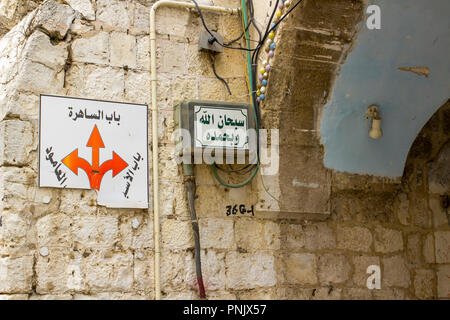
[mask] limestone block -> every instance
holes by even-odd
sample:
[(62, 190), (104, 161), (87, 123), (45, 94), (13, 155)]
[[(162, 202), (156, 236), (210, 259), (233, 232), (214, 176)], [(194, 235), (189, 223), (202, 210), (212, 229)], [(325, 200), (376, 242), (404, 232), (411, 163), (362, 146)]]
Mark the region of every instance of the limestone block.
[(444, 194), (450, 192), (450, 169), (448, 165), (450, 161), (450, 144), (447, 143), (440, 152), (436, 160), (429, 164), (428, 173), (428, 178), (429, 192), (436, 194)]
[(435, 242), (436, 263), (450, 263), (450, 231), (437, 231), (435, 233), (434, 232)]
[(423, 255), (426, 263), (434, 263), (436, 262), (435, 251), (434, 239), (432, 234), (429, 234), (424, 237), (423, 244)]
[(337, 241), (339, 249), (347, 249), (353, 251), (362, 251), (366, 252), (370, 250), (372, 243), (372, 235), (369, 229), (361, 227), (354, 227), (338, 226), (337, 233)]
[(147, 219), (141, 223), (137, 230), (133, 231), (132, 236), (131, 248), (136, 249), (143, 249), (152, 248), (154, 247), (153, 242), (153, 219), (149, 218)]
[(35, 174), (32, 170), (27, 168), (5, 167), (0, 167), (0, 209), (11, 209), (18, 213), (26, 210), (30, 199), (28, 195), (29, 185), (34, 184)]
[(388, 288), (388, 289), (383, 288), (380, 290), (373, 290), (373, 296), (375, 300), (404, 300), (407, 298), (403, 289), (392, 288)]
[(30, 161), (30, 155), (33, 145), (33, 132), (31, 124), (29, 122), (17, 120), (8, 120), (0, 122), (0, 165), (7, 165), (22, 166), (28, 164)]
[(186, 221), (171, 219), (164, 219), (161, 224), (161, 231), (162, 245), (164, 249), (186, 249), (193, 248), (194, 244), (193, 236), (193, 232), (190, 221)]
[(167, 35), (176, 36), (181, 38), (185, 37), (187, 25), (188, 25), (190, 17), (189, 18), (189, 13), (183, 10), (171, 8), (159, 8), (158, 11), (158, 16), (156, 20), (156, 30), (159, 35)]
[(137, 63), (136, 64), (138, 69), (145, 70), (150, 70), (150, 56), (149, 52), (150, 48), (150, 43), (149, 38), (148, 36), (145, 36), (141, 37), (137, 37), (136, 41)]
[(206, 219), (200, 219), (199, 223), (200, 235), (200, 239), (202, 248), (226, 249), (230, 249), (234, 247), (234, 221), (229, 219), (211, 218)]
[(447, 299), (450, 298), (450, 265), (443, 265), (438, 267), (437, 275), (438, 285), (438, 297)]
[(355, 285), (362, 287), (367, 287), (367, 279), (371, 275), (367, 273), (367, 268), (372, 265), (379, 266), (381, 269), (380, 261), (379, 257), (373, 256), (359, 255), (353, 257), (353, 264), (354, 268), (353, 281)]
[(152, 292), (154, 287), (154, 256), (151, 250), (138, 250), (134, 255), (134, 261), (133, 276), (135, 284), (136, 289), (140, 290), (144, 290), (146, 292)]
[(274, 289), (253, 289), (251, 290), (242, 292), (239, 296), (240, 301), (241, 300), (275, 300), (278, 298)]
[(437, 227), (449, 225), (449, 221), (450, 217), (447, 216), (447, 214), (446, 210), (442, 208), (440, 197), (435, 195), (430, 195), (429, 198), (429, 205), (431, 212), (432, 210), (433, 218), (433, 223), (434, 227)]
[(244, 254), (232, 251), (232, 252), (227, 253), (225, 262), (227, 266), (226, 275), (227, 278), (226, 283), (227, 288), (238, 289), (248, 289), (262, 287), (273, 287), (276, 283), (276, 274), (274, 266), (274, 256), (270, 254), (262, 252), (258, 252), (253, 254)]
[(372, 298), (372, 290), (370, 290), (366, 288), (346, 288), (343, 295), (344, 299), (349, 300), (371, 300)]
[(37, 94), (41, 93), (52, 94), (61, 94), (64, 84), (64, 70), (56, 71), (47, 67), (42, 64), (33, 62), (29, 60), (25, 60), (20, 63), (18, 73), (9, 86), (21, 91), (29, 91)]
[(407, 288), (410, 284), (410, 273), (405, 260), (402, 256), (398, 255), (387, 258), (382, 259), (383, 268), (382, 283), (382, 288), (393, 286)]
[(57, 295), (52, 294), (49, 294), (45, 295), (34, 295), (30, 296), (29, 300), (72, 300), (73, 298), (71, 294), (55, 294)]
[(343, 283), (349, 279), (351, 270), (351, 266), (346, 257), (342, 255), (324, 254), (324, 255), (319, 256), (318, 263), (318, 272), (319, 282), (322, 284), (339, 283)]
[(95, 251), (83, 260), (83, 271), (85, 275), (86, 284), (90, 287), (91, 291), (98, 292), (107, 290), (110, 291), (129, 291), (133, 284), (133, 255), (128, 252)]
[(29, 93), (21, 93), (17, 90), (7, 91), (4, 95), (0, 95), (0, 121), (6, 117), (13, 118), (17, 118), (21, 120), (37, 120), (39, 112), (38, 113), (39, 97), (37, 94)]
[(210, 300), (237, 300), (237, 296), (235, 294), (225, 291), (219, 290), (221, 291), (208, 291), (207, 294), (207, 299)]
[(67, 3), (75, 10), (79, 12), (88, 20), (95, 20), (95, 12), (91, 2), (88, 0), (67, 0)]
[(28, 300), (28, 294), (16, 294), (8, 295), (0, 294), (0, 300)]
[(290, 224), (283, 224), (280, 226), (281, 230), (281, 234), (283, 234), (283, 246), (287, 249), (293, 250), (300, 249), (304, 248), (306, 242), (306, 238), (303, 225), (298, 224), (294, 224), (288, 223)]
[(118, 236), (118, 218), (116, 217), (99, 215), (97, 216), (92, 216), (80, 215), (74, 221), (72, 230), (73, 236), (73, 240), (85, 247), (96, 248), (105, 248), (112, 247), (117, 240)]
[(110, 36), (110, 62), (112, 66), (122, 67), (125, 66), (132, 68), (136, 67), (136, 62), (137, 58), (136, 51), (136, 39), (132, 36), (125, 33), (117, 32), (112, 32)]
[(431, 299), (434, 297), (434, 293), (435, 273), (433, 270), (420, 269), (415, 271), (414, 280), (414, 284), (415, 294), (417, 298), (422, 299)]
[(421, 241), (421, 237), (420, 234), (410, 234), (412, 235), (408, 235), (407, 241), (407, 245), (406, 256), (410, 264), (414, 264), (417, 265), (421, 263), (422, 251)]
[(305, 226), (305, 245), (306, 249), (314, 251), (324, 249), (332, 249), (336, 247), (336, 237), (333, 230), (325, 223), (316, 223)]
[(128, 71), (125, 76), (125, 98), (128, 102), (132, 102), (137, 103), (151, 105), (150, 96), (150, 76), (149, 72), (142, 72)]
[(37, 234), (37, 243), (38, 247), (65, 247), (69, 248), (72, 244), (71, 225), (73, 221), (72, 218), (67, 215), (60, 213), (46, 215), (39, 219), (36, 224)]
[(27, 293), (31, 291), (33, 271), (33, 256), (24, 256), (16, 258), (8, 257), (0, 257), (0, 293)]
[(78, 62), (84, 62), (98, 64), (108, 64), (109, 60), (109, 34), (105, 32), (100, 32), (87, 37), (88, 36), (74, 40), (71, 47), (72, 49), (72, 60)]
[(376, 252), (387, 253), (403, 250), (403, 243), (402, 232), (397, 230), (384, 228), (378, 225), (375, 229), (375, 240), (374, 244)]
[(280, 245), (280, 229), (278, 225), (272, 222), (265, 222), (252, 220), (242, 219), (237, 220), (235, 225), (236, 239), (236, 243), (239, 248), (246, 250), (269, 249), (279, 249)]
[[(79, 273), (71, 265), (71, 258), (73, 254), (72, 249), (54, 248), (47, 248), (47, 253), (40, 249), (40, 254), (38, 254), (35, 268), (36, 276), (36, 292), (39, 294), (46, 294), (65, 293), (74, 288), (74, 278), (80, 277)], [(83, 289), (80, 285), (77, 289)]]
[(114, 0), (97, 0), (97, 21), (101, 22), (106, 30), (114, 30), (126, 32), (130, 28), (131, 22), (130, 14), (131, 14), (127, 8), (128, 3), (124, 1)]
[(428, 228), (431, 227), (431, 219), (430, 215), (431, 213), (428, 207), (428, 203), (427, 198), (423, 197), (415, 197), (410, 207), (410, 213), (416, 226), (424, 228)]
[(24, 253), (28, 251), (26, 247), (27, 243), (27, 235), (30, 230), (30, 226), (32, 219), (31, 214), (27, 215), (20, 214), (14, 213), (10, 211), (5, 211), (1, 213), (2, 219), (2, 227), (0, 227), (0, 254), (4, 254), (6, 255), (15, 253), (16, 255), (20, 252)]
[(69, 88), (68, 95), (77, 96), (81, 96), (85, 98), (119, 101), (123, 100), (124, 90), (124, 71), (121, 69), (117, 69), (109, 67), (101, 67), (93, 65), (80, 65), (73, 65), (66, 75), (66, 79)]
[(161, 40), (157, 42), (157, 48), (156, 52), (157, 60), (157, 71), (162, 73), (183, 74), (185, 73), (186, 62), (185, 53), (185, 43), (179, 42), (172, 40)]
[(33, 27), (35, 28), (39, 27), (44, 29), (50, 35), (60, 40), (64, 38), (68, 31), (75, 17), (74, 11), (69, 6), (61, 4), (53, 0), (50, 0), (43, 3), (39, 8), (35, 18), (33, 21)]
[(335, 288), (331, 286), (332, 287), (321, 287), (313, 289), (309, 298), (309, 299), (314, 300), (340, 300), (342, 295), (342, 289), (338, 288)]
[(317, 260), (315, 254), (305, 253), (291, 253), (286, 256), (282, 262), (283, 266), (282, 271), (284, 275), (284, 282), (290, 284), (299, 284), (303, 285), (308, 284), (316, 284), (318, 280), (317, 275)]
[(61, 212), (71, 215), (75, 213), (94, 214), (97, 212), (96, 203), (97, 205), (97, 196), (95, 190), (80, 190), (72, 189), (70, 190), (62, 190), (60, 197), (61, 201), (60, 208)]
[(163, 250), (161, 254), (161, 286), (167, 290), (176, 288), (177, 290), (194, 287), (195, 283), (194, 282), (196, 278), (195, 264), (193, 252), (189, 251), (172, 252)]
[(226, 268), (225, 263), (225, 253), (221, 252), (217, 252), (213, 250), (202, 250), (201, 255), (202, 271), (205, 288), (207, 291), (218, 290), (225, 290), (226, 277), (225, 272)]
[(398, 201), (397, 216), (401, 224), (405, 225), (409, 225), (410, 221), (409, 208), (409, 201), (406, 194), (403, 193), (398, 196)]
[(68, 57), (67, 44), (63, 42), (57, 45), (53, 45), (50, 41), (50, 39), (47, 35), (37, 29), (27, 40), (25, 48), (23, 53), (24, 57), (34, 62), (41, 63), (50, 68), (57, 71), (61, 70), (64, 66), (67, 58)]
[[(133, 17), (133, 22), (131, 30), (131, 33), (136, 35), (149, 34), (150, 32), (150, 22), (149, 24), (150, 9), (136, 2), (135, 5)], [(166, 26), (170, 26), (178, 22), (174, 19), (172, 19), (171, 23)], [(158, 12), (158, 18), (155, 20), (160, 21), (160, 12)]]
[(145, 296), (137, 294), (125, 292), (101, 292), (99, 293), (87, 295), (83, 294), (74, 294), (73, 297), (74, 300), (152, 300), (154, 296)]

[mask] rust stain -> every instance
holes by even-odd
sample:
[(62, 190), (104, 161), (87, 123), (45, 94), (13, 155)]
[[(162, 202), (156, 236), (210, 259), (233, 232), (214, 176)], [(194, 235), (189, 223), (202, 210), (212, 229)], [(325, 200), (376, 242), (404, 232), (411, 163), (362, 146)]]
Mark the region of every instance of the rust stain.
[(428, 67), (424, 66), (419, 66), (417, 67), (398, 67), (397, 69), (400, 71), (412, 72), (420, 76), (424, 76), (428, 78), (429, 74), (430, 74), (430, 70)]

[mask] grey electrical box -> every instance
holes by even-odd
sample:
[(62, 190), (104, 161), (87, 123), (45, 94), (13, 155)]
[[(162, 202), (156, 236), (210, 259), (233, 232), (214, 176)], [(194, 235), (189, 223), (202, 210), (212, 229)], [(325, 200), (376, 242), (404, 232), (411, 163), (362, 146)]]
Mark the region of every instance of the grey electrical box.
[(210, 43), (209, 42), (209, 41), (212, 37), (210, 33), (206, 31), (202, 31), (200, 34), (199, 41), (199, 51), (210, 51), (220, 53), (224, 52), (223, 51), (223, 47), (217, 42), (223, 43), (223, 37), (219, 34), (217, 32), (211, 31), (211, 32), (216, 39), (217, 40)]
[(254, 152), (256, 147), (255, 115), (251, 104), (227, 102), (196, 100), (183, 102), (175, 107), (174, 122), (175, 120), (175, 128), (181, 129), (178, 136), (178, 143), (182, 143), (182, 154), (192, 154), (201, 152), (206, 149), (214, 149), (210, 151), (220, 149), (225, 152), (230, 152), (230, 150), (243, 152), (248, 155)]

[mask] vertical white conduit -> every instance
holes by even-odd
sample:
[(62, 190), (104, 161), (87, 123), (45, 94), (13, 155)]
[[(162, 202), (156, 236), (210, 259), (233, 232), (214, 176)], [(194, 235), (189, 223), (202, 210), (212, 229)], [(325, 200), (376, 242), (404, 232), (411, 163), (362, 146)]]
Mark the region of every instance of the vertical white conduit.
[[(150, 10), (150, 57), (151, 61), (150, 72), (152, 124), (152, 152), (153, 186), (153, 214), (154, 218), (153, 222), (154, 232), (154, 284), (155, 300), (161, 300), (160, 275), (160, 233), (159, 210), (159, 171), (158, 148), (158, 119), (157, 92), (156, 48), (156, 12), (159, 7), (172, 7), (179, 8), (196, 9), (195, 4), (188, 2), (180, 2), (168, 0), (162, 0), (155, 3)], [(199, 5), (201, 10), (220, 13), (237, 14), (241, 11), (237, 8), (227, 8), (203, 5)]]

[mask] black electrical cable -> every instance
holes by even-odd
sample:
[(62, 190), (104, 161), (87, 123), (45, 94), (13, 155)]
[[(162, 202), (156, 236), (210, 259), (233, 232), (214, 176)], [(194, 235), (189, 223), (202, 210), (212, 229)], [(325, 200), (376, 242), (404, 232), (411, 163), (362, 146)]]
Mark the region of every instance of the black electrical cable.
[(219, 41), (218, 40), (212, 33), (208, 28), (204, 20), (204, 18), (200, 8), (195, 0), (192, 0), (194, 3), (197, 9), (200, 16), (200, 18), (205, 29), (211, 36), (214, 41), (215, 42), (216, 42), (221, 46), (225, 48), (238, 50), (247, 51), (253, 51), (257, 49), (250, 49), (239, 47), (232, 47), (224, 44)]
[(212, 53), (211, 55), (210, 53), (210, 57), (212, 65), (213, 72), (217, 79), (218, 79), (223, 82), (226, 87), (227, 91), (228, 91), (229, 95), (232, 95), (231, 91), (228, 84), (225, 79), (218, 75), (215, 68), (215, 58)]
[(200, 294), (200, 298), (205, 299), (206, 297), (202, 274), (200, 253), (200, 243), (199, 228), (198, 221), (195, 208), (195, 182), (191, 176), (185, 183), (187, 194), (189, 206), (191, 217), (191, 222), (194, 234), (195, 254), (196, 270), (197, 280), (199, 288)]
[(281, 17), (277, 23), (275, 23), (273, 28), (272, 29), (277, 27), (279, 23), (280, 23), (287, 17), (289, 13), (293, 11), (303, 0), (299, 0), (296, 4), (289, 9), (288, 12)]

